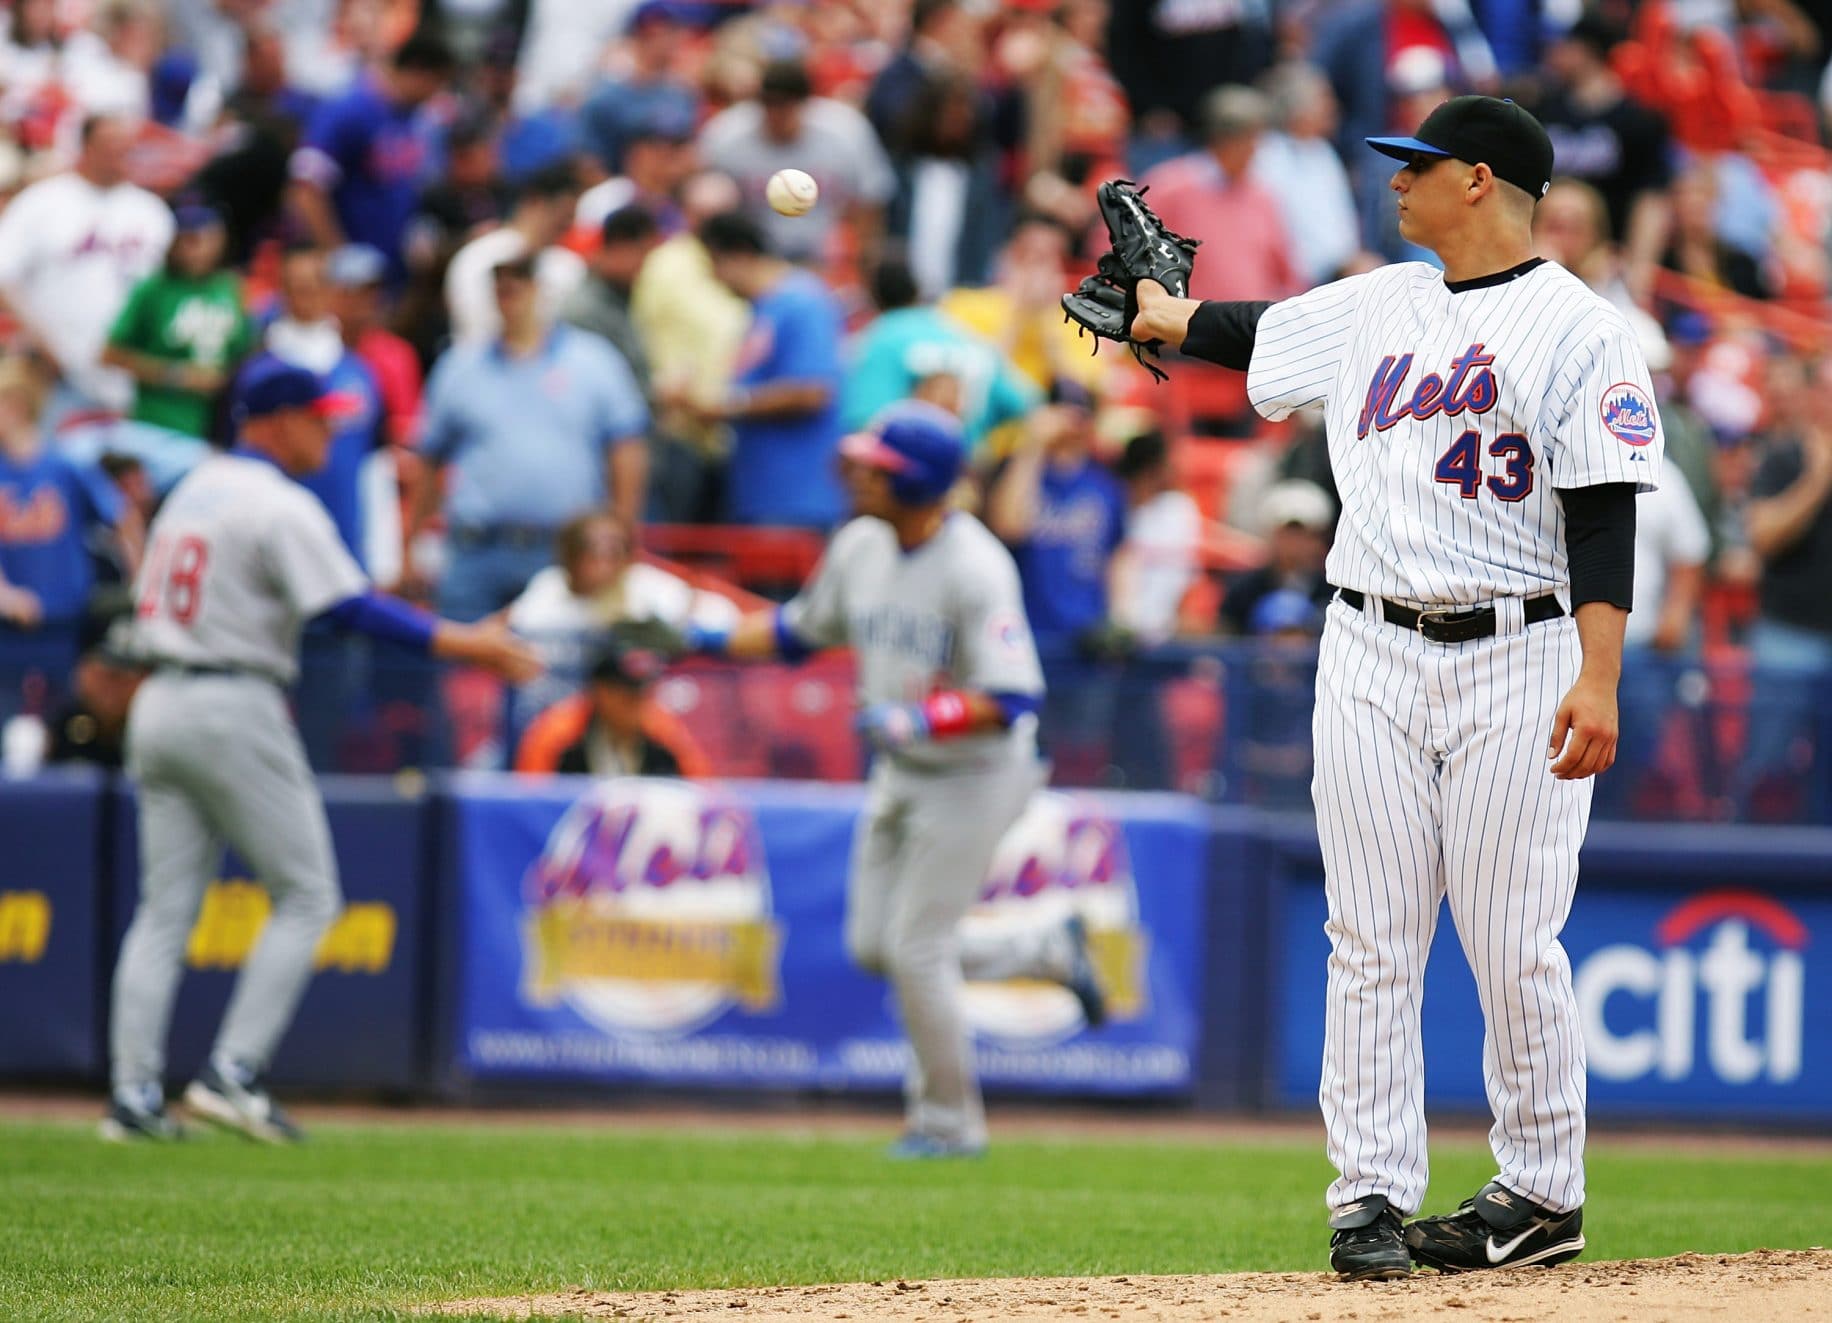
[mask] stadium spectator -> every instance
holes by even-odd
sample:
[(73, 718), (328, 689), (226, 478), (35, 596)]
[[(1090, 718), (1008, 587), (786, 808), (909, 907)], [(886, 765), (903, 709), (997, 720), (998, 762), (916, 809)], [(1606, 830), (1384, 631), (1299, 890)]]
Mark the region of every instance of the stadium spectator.
[(1828, 705), (1823, 695), (1827, 677), (1832, 674), (1832, 597), (1825, 589), (1832, 580), (1832, 366), (1823, 361), (1809, 366), (1791, 359), (1778, 363), (1769, 378), (1777, 426), (1768, 439), (1753, 481), (1745, 519), (1750, 546), (1761, 561), (1757, 619), (1749, 634), (1750, 657), (1757, 669), (1757, 700), (1752, 706), (1739, 803), (1745, 814), (1759, 815), (1762, 778), (1779, 774), (1796, 782), (1810, 766), (1814, 814), (1824, 813), (1829, 806), (1823, 796), (1832, 756), (1826, 737)]
[(174, 229), (171, 212), (159, 198), (127, 181), (125, 166), (132, 131), (122, 119), (96, 116), (83, 122), (80, 153), (73, 169), (32, 184), (14, 197), (0, 214), (0, 316), (12, 313), (26, 346), (46, 356), (62, 375), (62, 391), (52, 405), (51, 427), (78, 410), (124, 413), (133, 403), (133, 381), (125, 372), (101, 364), (109, 330), (135, 285), (158, 267), (167, 252)]
[(61, 97), (56, 81), (63, 42), (56, 0), (17, 0), (0, 21), (0, 121), (24, 148), (40, 151), (50, 145), (54, 129), (55, 110)]
[(1592, 186), (1577, 179), (1557, 178), (1534, 211), (1532, 226), (1536, 254), (1561, 264), (1606, 299), (1629, 321), (1652, 372), (1663, 372), (1671, 362), (1671, 351), (1658, 321), (1641, 306), (1626, 277), (1616, 246), (1609, 241), (1609, 221), (1604, 196)]
[(957, 283), (978, 284), (986, 280), (1008, 225), (1011, 201), (1004, 177), (1004, 158), (982, 121), (982, 95), (979, 86), (964, 73), (930, 78), (919, 90), (911, 113), (913, 126), (904, 137), (904, 151), (893, 159), (898, 187), (887, 219), (888, 233), (902, 244), (925, 298), (935, 298)]
[(581, 146), (611, 175), (626, 173), (624, 154), (626, 145), (638, 126), (668, 123), (685, 125), (689, 134), (699, 118), (699, 98), (691, 83), (676, 73), (689, 30), (679, 15), (677, 0), (643, 0), (629, 12), (623, 43), (613, 52), (613, 71), (599, 82), (580, 108)]
[(245, 308), (242, 281), (237, 274), (221, 267), (227, 235), (220, 215), (209, 207), (193, 203), (179, 206), (175, 214), (176, 231), (163, 268), (144, 279), (134, 289), (112, 326), (102, 362), (125, 371), (136, 381), (132, 419), (196, 438), (207, 438), (213, 431), (216, 401), (256, 339)]
[(878, 136), (894, 159), (911, 155), (910, 138), (920, 126), (917, 108), (926, 88), (935, 80), (971, 71), (984, 58), (980, 46), (986, 32), (983, 18), (964, 0), (914, 0), (909, 9), (909, 25), (906, 40), (874, 78), (863, 108)]
[(555, 540), (554, 563), (536, 573), (506, 611), (508, 627), (531, 644), (548, 672), (522, 688), (517, 697), (523, 712), (539, 712), (564, 695), (584, 672), (593, 650), (602, 643), (606, 629), (621, 621), (653, 619), (676, 625), (730, 623), (737, 611), (723, 598), (697, 592), (691, 584), (659, 567), (637, 559), (630, 530), (601, 509), (576, 516), (562, 526)]
[(324, 270), (331, 289), (331, 310), (338, 323), (346, 350), (360, 359), (369, 370), (379, 393), (384, 422), (382, 439), (398, 446), (409, 445), (417, 438), (421, 419), (423, 384), (420, 363), (411, 345), (386, 326), (384, 297), (387, 266), (383, 254), (369, 245), (347, 245), (330, 253)]
[(1552, 139), (1558, 173), (1586, 182), (1598, 191), (1607, 207), (1607, 228), (1601, 237), (1619, 240), (1629, 286), (1640, 299), (1650, 294), (1652, 271), (1659, 259), (1668, 224), (1665, 191), (1671, 181), (1669, 134), (1661, 115), (1632, 100), (1609, 64), (1610, 53), (1623, 37), (1621, 31), (1594, 9), (1586, 11), (1562, 36), (1548, 45), (1542, 60), (1550, 85), (1531, 107)]
[(1125, 537), (1126, 501), (1119, 481), (1094, 457), (1091, 401), (1085, 392), (1068, 383), (1059, 386), (1050, 405), (1037, 411), (1018, 448), (995, 474), (988, 488), (986, 525), (1011, 548), (1019, 570), (1026, 612), (1044, 659), (1067, 656), (1108, 623), (1111, 613), (1111, 579), (1114, 555)]
[(515, 204), (505, 224), (471, 240), (454, 254), (446, 271), (444, 286), (453, 339), (457, 342), (487, 342), (502, 333), (491, 274), (501, 262), (533, 254), (541, 316), (551, 322), (586, 276), (585, 263), (577, 254), (558, 245), (570, 226), (577, 191), (569, 167), (547, 168), (524, 180), (517, 190)]
[(1162, 433), (1153, 430), (1130, 439), (1114, 468), (1126, 491), (1127, 512), (1125, 539), (1117, 553), (1113, 575), (1112, 616), (1144, 644), (1160, 643), (1178, 632), (1182, 602), (1197, 577), (1201, 535), (1201, 514), (1193, 498), (1175, 486), (1167, 443)]
[(817, 276), (797, 268), (774, 252), (766, 232), (746, 214), (734, 212), (710, 218), (698, 232), (718, 281), (751, 304), (751, 320), (738, 354), (731, 390), (714, 404), (681, 391), (671, 403), (730, 426), (734, 440), (724, 496), (729, 520), (742, 524), (800, 526), (827, 531), (847, 509), (835, 468), (840, 433), (841, 343), (843, 316), (838, 300)]
[(1077, 189), (1123, 172), (1129, 118), (1127, 96), (1109, 69), (1104, 53), (1111, 6), (1108, 0), (1063, 0), (1050, 8), (1041, 61), (1033, 76), (1026, 79), (1026, 137), (1023, 145), (1029, 170), (1054, 176)]
[(847, 432), (861, 430), (882, 408), (914, 395), (923, 382), (940, 375), (954, 378), (960, 386), (952, 411), (960, 417), (971, 458), (990, 432), (1022, 420), (1042, 400), (1042, 393), (990, 345), (935, 308), (919, 303), (916, 283), (908, 266), (900, 258), (883, 258), (873, 272), (873, 300), (880, 314), (858, 333), (851, 350), (844, 384), (841, 421)]
[(442, 269), (454, 253), (484, 230), (498, 224), (508, 213), (513, 201), (512, 191), (502, 178), (497, 126), (487, 114), (471, 110), (455, 119), (445, 137), (446, 169), (420, 193), (407, 238), (408, 266), (418, 269)]
[(736, 186), (727, 176), (711, 171), (691, 175), (680, 190), (684, 229), (663, 242), (645, 260), (633, 288), (630, 311), (647, 355), (658, 436), (665, 438), (657, 454), (655, 499), (663, 517), (673, 522), (715, 522), (723, 515), (722, 478), (729, 452), (729, 431), (711, 416), (730, 389), (738, 351), (750, 321), (750, 306), (714, 277), (711, 258), (697, 234), (698, 227), (713, 216), (737, 209), (740, 200)]
[(1323, 573), (1335, 516), (1335, 504), (1319, 486), (1300, 479), (1287, 479), (1269, 488), (1260, 509), (1267, 532), (1267, 562), (1262, 566), (1239, 575), (1228, 583), (1221, 607), (1219, 622), (1224, 633), (1242, 637), (1253, 633), (1253, 613), (1263, 599), (1283, 589), (1299, 593), (1321, 609), (1333, 593)]
[(106, 0), (91, 13), (90, 24), (71, 33), (61, 52), (59, 79), (63, 92), (81, 113), (116, 115), (136, 122), (148, 118), (152, 108), (149, 73), (159, 54), (163, 37), (159, 11), (141, 0)]
[(1074, 282), (1068, 278), (1071, 239), (1057, 221), (1034, 212), (1019, 217), (995, 265), (995, 283), (989, 287), (954, 289), (940, 301), (939, 309), (999, 349), (1040, 391), (1048, 391), (1060, 377), (1070, 379), (1097, 394), (1114, 358), (1093, 356), (1087, 343), (1062, 316), (1059, 302), (1062, 291)]
[(136, 513), (98, 467), (74, 462), (47, 446), (41, 419), (46, 394), (33, 366), (17, 356), (0, 361), (0, 624), (13, 629), (75, 631), (89, 611), (96, 578), (90, 551), (91, 536), (100, 533), (112, 542), (123, 580), (130, 580), (137, 564), (143, 530)]
[(1265, 85), (1275, 129), (1261, 136), (1248, 175), (1275, 197), (1301, 284), (1322, 284), (1343, 274), (1361, 254), (1358, 220), (1349, 175), (1331, 140), (1339, 120), (1335, 97), (1327, 79), (1314, 66), (1289, 62), (1268, 74)]
[(1712, 165), (1700, 163), (1685, 171), (1672, 183), (1671, 197), (1672, 232), (1659, 264), (1709, 288), (1724, 289), (1749, 298), (1764, 299), (1772, 293), (1760, 263), (1750, 253), (1725, 241), (1719, 234), (1717, 212), (1718, 182)]
[(485, 110), (499, 124), (499, 149), (503, 180), (514, 186), (538, 173), (559, 167), (570, 171), (580, 149), (579, 130), (576, 114), (564, 104), (534, 102), (517, 97), (517, 66), (519, 35), (511, 28), (500, 28), (488, 36), (474, 78), (477, 95)]
[(1261, 139), (1271, 117), (1271, 105), (1263, 95), (1246, 87), (1221, 87), (1204, 104), (1205, 148), (1157, 167), (1147, 178), (1153, 207), (1171, 229), (1205, 243), (1190, 286), (1192, 299), (1282, 299), (1301, 288), (1304, 280), (1293, 260), (1278, 201), (1255, 180), (1253, 168)]
[[(700, 132), (699, 147), (703, 163), (729, 175), (739, 183), (747, 213), (764, 228), (775, 254), (794, 262), (817, 262), (825, 258), (835, 226), (845, 218), (866, 253), (871, 251), (882, 228), (882, 214), (897, 186), (890, 162), (869, 121), (858, 111), (838, 101), (814, 96), (807, 68), (797, 59), (775, 60), (764, 69), (756, 99), (734, 105), (714, 116)], [(821, 190), (821, 205), (802, 217), (785, 217), (770, 210), (764, 197), (770, 175), (783, 168), (801, 169), (813, 177)]]
[[(643, 505), (649, 414), (631, 371), (614, 350), (594, 336), (545, 321), (539, 309), (533, 257), (524, 255), (498, 265), (492, 274), (504, 333), (494, 342), (455, 345), (436, 365), (427, 386), (423, 455), (436, 470), (451, 469), (445, 510), (451, 554), (439, 588), (442, 613), (468, 622), (507, 606), (546, 563), (557, 531), (569, 519), (589, 509), (609, 508), (633, 527)], [(423, 484), (408, 529), (410, 550), (436, 510), (440, 483)], [(409, 560), (408, 578), (420, 578), (420, 566)]]
[(516, 750), (515, 771), (525, 774), (559, 773), (611, 777), (627, 776), (702, 777), (708, 774), (705, 759), (682, 725), (650, 699), (650, 687), (663, 670), (663, 660), (652, 652), (614, 647), (605, 650), (591, 665), (582, 694), (546, 709), (530, 726)]
[(232, 266), (245, 267), (260, 242), (277, 237), (285, 212), (290, 160), (317, 106), (317, 99), (290, 83), (282, 35), (263, 21), (253, 20), (234, 29), (229, 41), (241, 61), (241, 83), (224, 83), (229, 92), (222, 105), (223, 123), (211, 140), (216, 152), (193, 180), (194, 189), (223, 214), (228, 232), (227, 259)]
[(385, 254), (395, 283), (406, 275), (404, 238), (430, 170), (434, 130), (426, 104), (445, 88), (453, 69), (453, 57), (443, 41), (432, 35), (416, 34), (401, 45), (380, 74), (363, 73), (346, 92), (319, 107), (293, 160), (292, 207), (320, 248), (331, 249), (348, 242), (368, 243)]
[(629, 120), (623, 134), (622, 173), (601, 181), (580, 196), (574, 226), (593, 231), (612, 212), (634, 204), (651, 212), (664, 235), (676, 234), (686, 225), (677, 198), (684, 182), (695, 168), (694, 121), (678, 107), (657, 102)]
[(1275, 53), (1269, 6), (1257, 3), (1189, 4), (1182, 0), (1126, 0), (1114, 5), (1108, 43), (1112, 69), (1121, 84), (1135, 118), (1132, 157), (1135, 171), (1141, 172), (1187, 146), (1186, 132), (1199, 125), (1203, 100), (1217, 85), (1253, 83), (1271, 65)]
[(647, 258), (662, 241), (654, 215), (640, 205), (632, 204), (609, 214), (602, 223), (598, 247), (590, 257), (587, 273), (561, 306), (560, 317), (566, 323), (603, 338), (625, 359), (646, 397), (650, 390), (651, 376), (647, 353), (632, 316), (631, 303), (636, 281)]

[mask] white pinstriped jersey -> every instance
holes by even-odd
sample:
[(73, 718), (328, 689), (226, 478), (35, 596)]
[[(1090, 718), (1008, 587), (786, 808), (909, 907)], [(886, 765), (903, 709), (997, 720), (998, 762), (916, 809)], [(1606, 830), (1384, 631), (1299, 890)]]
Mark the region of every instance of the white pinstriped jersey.
[(1331, 464), (1344, 507), (1327, 564), (1328, 579), (1339, 586), (1419, 605), (1473, 605), (1504, 596), (1569, 595), (1562, 510), (1554, 489), (1633, 481), (1643, 492), (1656, 488), (1664, 447), (1647, 364), (1623, 315), (1563, 268), (1548, 261), (1506, 280), (1452, 291), (1439, 271), (1425, 263), (1398, 264), (1333, 283), (1271, 306), (1259, 322), (1248, 378), (1248, 396), (1258, 412), (1275, 421), (1306, 405), (1323, 404)]

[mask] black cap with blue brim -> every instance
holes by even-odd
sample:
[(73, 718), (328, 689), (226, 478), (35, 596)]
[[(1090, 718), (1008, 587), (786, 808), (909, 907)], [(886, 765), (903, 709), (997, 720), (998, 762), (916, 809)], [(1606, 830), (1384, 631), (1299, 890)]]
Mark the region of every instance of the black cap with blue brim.
[(1386, 155), (1405, 162), (1418, 155), (1454, 158), (1472, 164), (1487, 164), (1495, 176), (1522, 189), (1537, 200), (1551, 186), (1554, 155), (1551, 141), (1536, 118), (1512, 101), (1472, 95), (1449, 99), (1431, 113), (1412, 137), (1369, 137), (1365, 143)]

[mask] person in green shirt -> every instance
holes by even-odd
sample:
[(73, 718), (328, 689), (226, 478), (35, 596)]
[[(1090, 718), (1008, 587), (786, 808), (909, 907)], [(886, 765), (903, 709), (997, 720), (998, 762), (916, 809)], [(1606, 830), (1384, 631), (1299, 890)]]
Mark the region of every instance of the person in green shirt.
[(129, 372), (138, 384), (132, 419), (200, 439), (211, 434), (216, 396), (228, 385), (238, 364), (255, 346), (254, 330), (244, 306), (240, 277), (222, 267), (226, 234), (220, 214), (207, 206), (188, 204), (175, 209), (176, 232), (163, 267), (134, 288), (111, 330), (103, 361)]

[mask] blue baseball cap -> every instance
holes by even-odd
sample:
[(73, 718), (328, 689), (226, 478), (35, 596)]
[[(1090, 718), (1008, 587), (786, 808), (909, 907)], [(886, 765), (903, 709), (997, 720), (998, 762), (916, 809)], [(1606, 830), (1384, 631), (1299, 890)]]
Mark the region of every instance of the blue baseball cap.
[(944, 409), (922, 401), (906, 401), (889, 406), (876, 416), (866, 430), (846, 436), (840, 444), (840, 455), (851, 461), (889, 473), (893, 497), (907, 505), (931, 505), (946, 496), (958, 478), (965, 460), (965, 438), (959, 419)]
[(344, 417), (360, 410), (361, 402), (354, 394), (333, 390), (323, 377), (309, 369), (289, 363), (271, 355), (263, 355), (245, 370), (238, 384), (234, 412), (238, 421), (262, 417), (289, 410), (301, 409), (329, 419)]
[(387, 260), (380, 250), (369, 244), (351, 243), (338, 247), (329, 254), (326, 266), (327, 279), (335, 286), (342, 288), (358, 288), (380, 283), (385, 279), (387, 272)]
[(1279, 589), (1267, 594), (1251, 610), (1248, 622), (1250, 632), (1257, 635), (1295, 629), (1314, 630), (1317, 626), (1320, 611), (1307, 595), (1294, 589)]
[(223, 225), (223, 218), (215, 208), (203, 203), (191, 202), (178, 205), (174, 210), (175, 227), (178, 233), (190, 233)]

